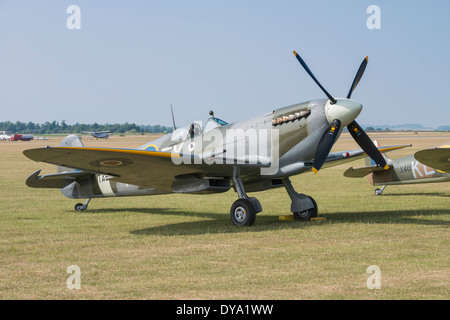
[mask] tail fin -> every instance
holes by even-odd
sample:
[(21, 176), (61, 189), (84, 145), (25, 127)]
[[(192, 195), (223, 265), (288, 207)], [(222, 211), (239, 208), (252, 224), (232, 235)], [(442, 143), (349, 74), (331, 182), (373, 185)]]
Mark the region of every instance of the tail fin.
[[(77, 135), (73, 134), (71, 134), (62, 140), (60, 147), (84, 147), (83, 143), (81, 141), (81, 137)], [(72, 172), (74, 172), (79, 171), (74, 169), (61, 166), (57, 166), (57, 173)]]
[[(368, 166), (376, 166), (376, 164), (370, 157), (366, 157), (365, 161), (365, 165)], [(388, 163), (391, 159), (387, 157), (385, 153), (382, 153), (382, 155), (386, 162)], [(376, 147), (379, 148), (380, 146), (380, 145), (375, 139), (373, 142)]]

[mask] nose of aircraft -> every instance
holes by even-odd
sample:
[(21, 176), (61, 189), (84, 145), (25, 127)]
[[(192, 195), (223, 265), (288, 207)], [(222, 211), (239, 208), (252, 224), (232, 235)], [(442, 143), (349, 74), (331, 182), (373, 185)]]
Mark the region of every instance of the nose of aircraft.
[(335, 104), (331, 104), (330, 100), (327, 103), (325, 109), (326, 116), (329, 123), (331, 123), (336, 119), (340, 121), (342, 126), (346, 126), (356, 119), (356, 118), (360, 113), (362, 109), (362, 104), (359, 103), (353, 100), (347, 99), (341, 99), (337, 98)]

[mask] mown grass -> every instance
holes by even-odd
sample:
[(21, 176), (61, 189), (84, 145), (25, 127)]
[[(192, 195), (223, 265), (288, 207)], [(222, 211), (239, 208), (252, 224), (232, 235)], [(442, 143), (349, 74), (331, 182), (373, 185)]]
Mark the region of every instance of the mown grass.
[[(258, 215), (254, 226), (249, 228), (234, 228), (229, 219), (229, 208), (237, 196), (232, 192), (210, 196), (180, 195), (99, 199), (92, 201), (88, 211), (79, 214), (72, 209), (77, 201), (65, 199), (57, 190), (27, 188), (24, 183), (27, 176), (41, 167), (46, 174), (55, 171), (52, 166), (33, 162), (22, 156), (22, 150), (47, 144), (58, 145), (59, 139), (44, 142), (0, 143), (1, 183), (0, 192), (0, 298), (5, 299), (448, 299), (450, 274), (449, 264), (450, 183), (443, 183), (388, 187), (382, 197), (376, 197), (366, 179), (347, 179), (341, 175), (348, 165), (322, 170), (316, 175), (309, 173), (292, 178), (295, 189), (315, 198), (319, 206), (319, 213), (327, 218), (326, 222), (313, 223), (294, 221), (279, 221), (278, 216), (289, 213), (290, 200), (283, 188), (252, 194), (260, 200), (264, 211)], [(394, 158), (450, 140), (449, 136), (422, 135), (383, 135), (378, 138), (382, 145), (412, 143), (414, 147), (390, 154)], [(135, 147), (145, 142), (146, 137), (113, 138), (107, 141), (85, 140), (85, 145), (128, 146)], [(66, 287), (67, 269), (72, 264), (81, 268), (81, 290), (70, 290)], [(370, 290), (366, 287), (367, 269), (372, 264), (381, 268), (381, 290)], [(358, 148), (344, 135), (333, 149), (342, 150)], [(363, 160), (350, 164), (363, 166)]]

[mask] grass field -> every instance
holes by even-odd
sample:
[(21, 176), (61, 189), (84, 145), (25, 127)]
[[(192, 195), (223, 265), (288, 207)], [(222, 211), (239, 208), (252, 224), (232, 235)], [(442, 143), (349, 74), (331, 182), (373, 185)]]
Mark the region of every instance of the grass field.
[[(7, 142), (0, 143), (0, 299), (450, 299), (450, 183), (423, 184), (387, 187), (382, 197), (373, 195), (374, 187), (365, 179), (349, 179), (342, 176), (348, 164), (322, 170), (316, 175), (308, 173), (291, 178), (296, 191), (313, 196), (319, 205), (319, 214), (327, 218), (326, 222), (279, 221), (278, 216), (290, 213), (290, 200), (284, 188), (250, 194), (259, 198), (264, 210), (257, 217), (255, 226), (247, 228), (234, 227), (230, 222), (229, 209), (238, 196), (233, 192), (210, 196), (182, 195), (98, 199), (91, 202), (88, 211), (81, 213), (73, 211), (76, 200), (67, 199), (56, 189), (29, 189), (24, 182), (31, 173), (42, 168), (44, 174), (54, 173), (54, 166), (34, 162), (23, 156), (22, 150), (46, 145), (59, 146), (60, 136), (47, 141)], [(390, 153), (391, 158), (398, 158), (422, 149), (450, 141), (450, 133), (372, 133), (371, 137), (377, 139), (381, 145), (414, 144), (411, 148)], [(151, 139), (147, 136), (113, 137), (106, 141), (84, 139), (85, 146), (136, 147)], [(81, 271), (81, 290), (71, 290), (66, 287), (67, 267), (77, 264)], [(381, 289), (369, 290), (366, 285), (367, 277), (366, 269), (373, 264), (381, 269)], [(355, 142), (344, 133), (332, 151), (358, 149)], [(362, 167), (363, 159), (349, 164)]]

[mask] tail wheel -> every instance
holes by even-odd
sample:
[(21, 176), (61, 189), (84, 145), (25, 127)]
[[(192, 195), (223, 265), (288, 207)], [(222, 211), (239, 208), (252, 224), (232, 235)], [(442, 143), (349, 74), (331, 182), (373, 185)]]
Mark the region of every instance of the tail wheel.
[(318, 208), (317, 204), (313, 198), (308, 196), (308, 197), (312, 202), (314, 206), (313, 208), (306, 210), (302, 212), (295, 212), (293, 213), (295, 218), (298, 220), (304, 221), (308, 221), (312, 218), (313, 218), (317, 217), (318, 213)]
[(230, 213), (231, 219), (233, 224), (237, 226), (250, 226), (254, 224), (256, 216), (256, 211), (252, 203), (247, 199), (239, 199), (234, 202), (231, 208)]

